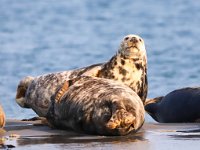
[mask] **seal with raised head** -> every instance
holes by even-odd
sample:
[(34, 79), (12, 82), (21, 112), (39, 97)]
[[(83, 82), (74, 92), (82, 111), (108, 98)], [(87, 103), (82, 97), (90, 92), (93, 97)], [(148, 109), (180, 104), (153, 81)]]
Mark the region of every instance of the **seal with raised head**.
[(26, 77), (20, 81), (17, 89), (16, 100), (18, 104), (22, 107), (29, 108), (24, 104), (30, 103), (34, 111), (40, 116), (45, 116), (50, 106), (50, 98), (56, 91), (64, 82), (66, 80), (68, 80), (78, 76), (85, 75), (114, 80), (122, 83), (128, 86), (137, 93), (143, 102), (145, 101), (147, 94), (148, 85), (147, 80), (147, 59), (145, 47), (144, 42), (142, 38), (136, 35), (126, 35), (122, 41), (118, 51), (108, 62), (99, 64), (92, 65), (84, 68), (73, 70), (60, 72), (56, 73), (52, 73), (35, 77)]
[(142, 102), (139, 96), (131, 89), (127, 86), (118, 82), (106, 79), (86, 76), (82, 76), (71, 80), (65, 81), (63, 85), (52, 98), (52, 104), (46, 117), (50, 124), (57, 128), (66, 129), (72, 129), (79, 132), (83, 132), (88, 134), (109, 135), (125, 135), (131, 132), (135, 132), (143, 125), (145, 113), (144, 107)]
[(145, 109), (148, 114), (154, 119), (158, 122), (165, 123), (180, 123), (195, 122), (200, 120), (200, 108), (199, 110), (200, 104), (200, 88), (198, 87), (189, 87), (185, 88), (179, 89), (173, 91), (169, 93), (165, 96), (163, 96), (152, 99), (147, 100), (145, 105)]
[(5, 125), (5, 114), (2, 107), (1, 106), (0, 104), (0, 128), (3, 128)]

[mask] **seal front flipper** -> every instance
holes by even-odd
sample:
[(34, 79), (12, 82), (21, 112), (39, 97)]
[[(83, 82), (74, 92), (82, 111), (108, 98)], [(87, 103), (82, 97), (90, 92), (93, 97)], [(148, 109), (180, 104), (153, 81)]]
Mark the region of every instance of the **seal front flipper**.
[(43, 123), (44, 124), (45, 124), (52, 128), (54, 128), (54, 125), (52, 124), (56, 124), (54, 123), (56, 122), (52, 123), (53, 120), (57, 120), (56, 119), (54, 112), (54, 108), (55, 104), (57, 104), (61, 103), (62, 100), (64, 95), (68, 90), (71, 85), (75, 82), (75, 79), (70, 79), (72, 80), (65, 80), (62, 86), (56, 91), (55, 95), (52, 95), (50, 99), (51, 99), (51, 106), (47, 113), (46, 118), (45, 122), (44, 120)]
[(82, 77), (76, 77), (78, 78), (74, 78), (69, 80), (65, 80), (63, 84), (56, 93), (54, 97), (53, 95), (51, 98), (51, 100), (55, 99), (55, 102), (60, 102), (65, 93), (67, 92), (70, 86), (74, 84), (74, 82), (75, 82), (81, 78)]
[(119, 109), (121, 110), (118, 110), (113, 114), (111, 118), (106, 125), (107, 128), (109, 129), (113, 129), (122, 128), (128, 126), (132, 126), (130, 125), (134, 124), (135, 117), (130, 113), (123, 109)]
[(127, 129), (128, 131), (131, 127), (131, 130), (133, 130), (135, 129), (134, 125), (136, 120), (136, 118), (133, 113), (131, 113), (127, 111), (125, 106), (121, 100), (119, 101), (114, 101), (112, 104), (112, 115), (109, 121), (106, 124), (106, 128), (107, 126), (108, 130), (117, 130), (115, 131), (120, 132), (121, 135), (123, 135), (127, 134)]
[(55, 96), (55, 101), (58, 102), (59, 102), (64, 94), (68, 89), (71, 84), (72, 80), (67, 80), (69, 81), (65, 81), (61, 88), (59, 89)]

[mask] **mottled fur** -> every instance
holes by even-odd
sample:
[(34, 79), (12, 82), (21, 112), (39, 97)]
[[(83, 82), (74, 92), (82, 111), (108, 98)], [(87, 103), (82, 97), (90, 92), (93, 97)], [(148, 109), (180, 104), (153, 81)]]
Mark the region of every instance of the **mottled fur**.
[(94, 68), (98, 69), (99, 67), (100, 66), (93, 65), (86, 68), (77, 69), (77, 70), (59, 72), (42, 75), (34, 78), (32, 77), (26, 77), (19, 83), (16, 96), (16, 100), (18, 104), (22, 107), (27, 108), (32, 108), (39, 116), (44, 117), (45, 117), (50, 106), (50, 100), (51, 96), (55, 94), (55, 93), (65, 81), (83, 74), (84, 73), (88, 71), (89, 73)]
[[(55, 98), (52, 98), (52, 104), (47, 116), (47, 120), (57, 128), (68, 129), (72, 129), (76, 131), (89, 133), (89, 134), (112, 135), (125, 135), (131, 132), (137, 131), (142, 125), (144, 121), (144, 108), (141, 100), (137, 94), (132, 90), (128, 87), (118, 82), (106, 79), (91, 77), (82, 76), (72, 80), (68, 81), (64, 85), (57, 93), (54, 97), (57, 97), (57, 94), (61, 94), (60, 99), (55, 100)], [(66, 85), (70, 85), (69, 86), (67, 91)], [(63, 89), (66, 89), (65, 93)]]
[(83, 68), (74, 70), (48, 74), (40, 76), (33, 78), (26, 78), (22, 80), (18, 86), (16, 100), (18, 104), (22, 107), (31, 108), (40, 116), (45, 116), (50, 106), (50, 98), (55, 92), (64, 82), (66, 80), (72, 79), (78, 76), (84, 75), (105, 78), (117, 81), (122, 83), (128, 86), (137, 93), (144, 103), (147, 95), (148, 84), (147, 81), (147, 60), (145, 47), (144, 42), (139, 36), (135, 35), (127, 35), (123, 40), (116, 55), (113, 56), (107, 63), (97, 64)]
[[(147, 76), (147, 68), (146, 64), (143, 64), (139, 61), (143, 61), (143, 60), (139, 60), (138, 64), (139, 63), (140, 63), (142, 67), (139, 69), (136, 67), (137, 63), (136, 63), (132, 60), (129, 59), (125, 60), (118, 55), (114, 58), (122, 59), (120, 60), (117, 60), (113, 59), (113, 63), (111, 60), (112, 63), (103, 65), (102, 69), (100, 70), (96, 76), (97, 77), (110, 79), (121, 82), (122, 83), (128, 86), (138, 94), (143, 102), (145, 102), (147, 94), (148, 89)], [(122, 62), (120, 61), (122, 60), (125, 62), (125, 66), (120, 63), (117, 62)], [(116, 61), (117, 63), (115, 63)]]
[(109, 62), (102, 65), (102, 69), (97, 72), (99, 73), (95, 76), (98, 77), (112, 79), (118, 81), (128, 86), (136, 92), (140, 97), (143, 102), (145, 102), (147, 95), (148, 90), (147, 71), (147, 59), (145, 47), (144, 42), (139, 36), (133, 35), (129, 35), (124, 38), (124, 39), (121, 44), (118, 53), (114, 56), (113, 56)]

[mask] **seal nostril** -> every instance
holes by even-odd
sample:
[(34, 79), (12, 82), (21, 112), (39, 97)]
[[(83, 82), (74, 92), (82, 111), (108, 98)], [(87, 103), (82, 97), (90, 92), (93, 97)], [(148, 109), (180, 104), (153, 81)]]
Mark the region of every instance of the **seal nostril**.
[(134, 43), (137, 43), (138, 41), (139, 40), (135, 37), (132, 37), (130, 41)]

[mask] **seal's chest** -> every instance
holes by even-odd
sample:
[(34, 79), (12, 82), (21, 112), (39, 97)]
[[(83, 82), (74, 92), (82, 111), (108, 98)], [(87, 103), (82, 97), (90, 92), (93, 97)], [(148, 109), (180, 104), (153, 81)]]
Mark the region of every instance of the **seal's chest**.
[(115, 80), (116, 80), (124, 84), (125, 84), (130, 87), (137, 87), (138, 83), (140, 83), (143, 73), (143, 70), (138, 70), (136, 66), (129, 64), (127, 64), (122, 66), (120, 65), (114, 66), (116, 67), (112, 70), (113, 76), (114, 74)]

